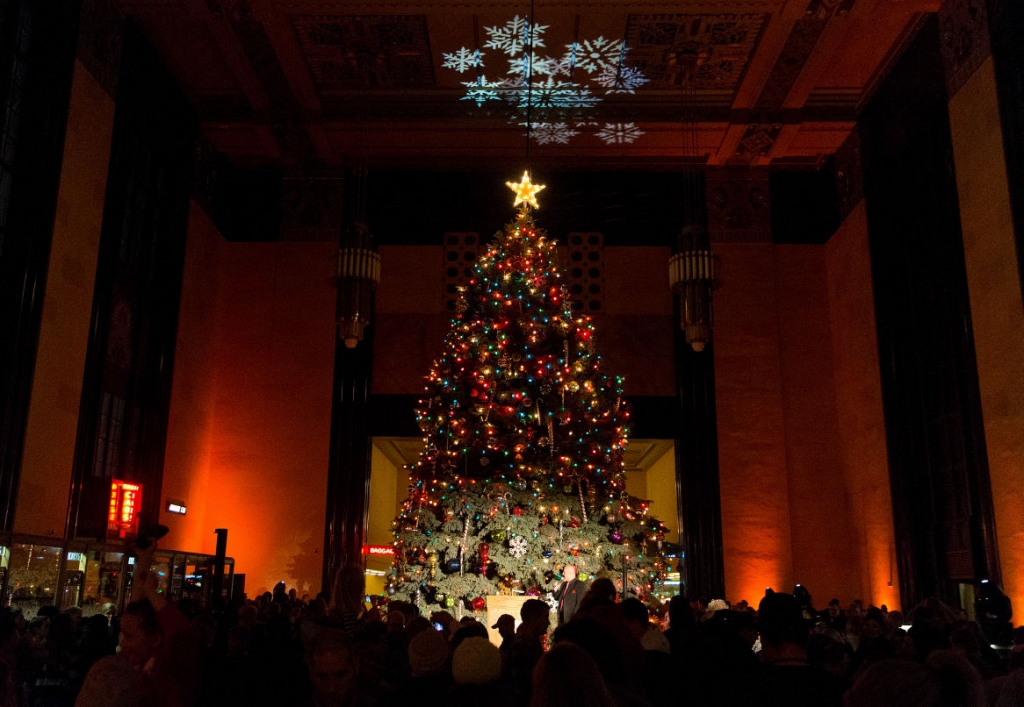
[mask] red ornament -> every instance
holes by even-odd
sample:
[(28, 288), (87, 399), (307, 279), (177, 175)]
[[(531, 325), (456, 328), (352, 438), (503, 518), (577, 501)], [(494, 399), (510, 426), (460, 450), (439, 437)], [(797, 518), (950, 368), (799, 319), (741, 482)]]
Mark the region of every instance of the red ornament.
[(478, 551), (480, 558), (481, 564), (485, 566), (488, 564), (489, 556), (489, 547), (488, 543), (480, 543), (478, 547)]
[(523, 514), (523, 510), (521, 507), (517, 506), (515, 508), (514, 506), (512, 513), (516, 516), (520, 516)]
[(479, 611), (483, 610), (486, 606), (486, 600), (482, 597), (477, 597), (472, 600), (472, 607), (475, 611)]

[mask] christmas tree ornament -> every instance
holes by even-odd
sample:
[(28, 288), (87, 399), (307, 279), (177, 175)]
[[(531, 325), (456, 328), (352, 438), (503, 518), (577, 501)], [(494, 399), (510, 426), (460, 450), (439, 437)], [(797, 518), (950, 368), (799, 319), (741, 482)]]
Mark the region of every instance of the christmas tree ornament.
[(513, 557), (518, 558), (524, 557), (526, 555), (528, 543), (525, 537), (520, 536), (516, 536), (509, 541), (509, 552)]
[(482, 597), (475, 597), (472, 601), (472, 607), (474, 611), (481, 611), (485, 609), (486, 605), (486, 600)]
[(539, 192), (545, 188), (545, 185), (538, 185), (531, 182), (528, 170), (524, 171), (523, 175), (519, 183), (506, 182), (506, 185), (515, 193), (516, 197), (513, 206), (518, 206), (521, 204), (526, 204), (534, 208), (539, 208), (536, 196)]

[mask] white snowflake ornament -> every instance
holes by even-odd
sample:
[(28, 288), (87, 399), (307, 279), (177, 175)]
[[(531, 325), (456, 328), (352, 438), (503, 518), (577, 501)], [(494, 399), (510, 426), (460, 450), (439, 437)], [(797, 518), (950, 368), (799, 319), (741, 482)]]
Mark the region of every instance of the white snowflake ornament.
[[(552, 143), (567, 144), (571, 138), (577, 135), (578, 131), (572, 129), (565, 122), (551, 123), (534, 123), (532, 126), (532, 135), (538, 144), (548, 144)], [(526, 127), (526, 123), (520, 123), (521, 126)]]
[(527, 553), (527, 541), (525, 537), (521, 536), (515, 536), (509, 542), (509, 554), (516, 558), (522, 558)]
[(454, 53), (443, 53), (444, 61), (442, 66), (456, 71), (462, 73), (473, 68), (484, 66), (480, 50), (471, 50), (463, 47)]
[(618, 66), (608, 66), (604, 67), (594, 81), (606, 90), (609, 94), (620, 93), (634, 94), (636, 89), (649, 81), (640, 70), (623, 65)]
[(628, 144), (633, 143), (636, 139), (644, 134), (633, 122), (627, 123), (606, 123), (604, 127), (596, 132), (596, 136), (601, 139), (607, 144)]
[[(582, 116), (613, 94), (632, 94), (649, 82), (641, 69), (627, 62), (628, 48), (622, 40), (605, 38), (583, 39), (564, 46), (565, 50), (561, 57), (546, 54), (544, 35), (549, 26), (534, 24), (529, 16), (516, 15), (503, 24), (484, 27), (487, 37), (482, 46), (472, 49), (463, 46), (455, 52), (444, 52), (442, 66), (461, 74), (476, 73), (476, 80), (460, 82), (465, 89), (463, 100), (474, 101), (479, 108), (490, 102), (504, 103), (509, 124), (529, 125), (537, 131), (530, 135), (539, 145), (565, 144), (582, 132), (592, 133), (607, 145), (621, 145), (633, 143), (644, 134), (635, 123), (607, 123), (602, 126)], [(495, 61), (489, 63), (491, 80), (481, 74), (487, 50), (499, 52), (507, 57), (508, 68), (504, 74), (496, 74)]]
[(566, 54), (572, 63), (587, 72), (591, 73), (609, 66), (615, 66), (621, 63), (627, 51), (624, 43), (620, 40), (606, 39), (602, 36), (592, 40), (585, 40), (566, 46)]
[(548, 27), (547, 25), (537, 25), (531, 24), (528, 18), (516, 16), (511, 20), (506, 22), (505, 26), (484, 27), (489, 39), (485, 42), (484, 47), (490, 49), (496, 49), (502, 51), (508, 55), (513, 56), (523, 51), (525, 47), (543, 47), (544, 43), (541, 36)]

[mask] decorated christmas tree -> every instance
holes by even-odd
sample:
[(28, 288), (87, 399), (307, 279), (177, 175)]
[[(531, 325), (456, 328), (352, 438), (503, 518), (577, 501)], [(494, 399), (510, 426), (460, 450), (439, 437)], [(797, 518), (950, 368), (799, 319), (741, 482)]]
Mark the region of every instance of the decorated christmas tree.
[(513, 593), (544, 597), (555, 585), (564, 564), (576, 564), (581, 579), (608, 575), (624, 595), (646, 598), (667, 576), (661, 554), (665, 525), (647, 514), (648, 504), (626, 495), (623, 454), (628, 441), (629, 409), (623, 398), (622, 379), (603, 371), (591, 318), (575, 311), (556, 264), (556, 244), (535, 226), (531, 209), (541, 188), (525, 172), (520, 182), (507, 184), (516, 193), (517, 214), (476, 262), (474, 275), (462, 292), (441, 354), (427, 377), (426, 395), (416, 410), (425, 443), (418, 461), (410, 467), (410, 492), (395, 523), (395, 559), (387, 585), (388, 595), (429, 607), (481, 611), (488, 595)]

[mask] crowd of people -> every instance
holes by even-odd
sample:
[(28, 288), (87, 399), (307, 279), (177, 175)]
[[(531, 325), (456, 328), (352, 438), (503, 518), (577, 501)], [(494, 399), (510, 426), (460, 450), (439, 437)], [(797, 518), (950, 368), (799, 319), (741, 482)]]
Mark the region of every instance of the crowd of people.
[(479, 703), (495, 707), (657, 707), (661, 705), (930, 706), (1001, 707), (1024, 704), (1024, 628), (1012, 633), (1020, 647), (992, 648), (992, 627), (973, 621), (932, 599), (906, 613), (854, 602), (844, 608), (836, 598), (817, 610), (807, 589), (767, 593), (757, 607), (676, 596), (661, 604), (621, 598), (608, 577), (579, 582), (570, 568), (553, 596), (553, 606), (535, 597), (524, 601), (518, 616), (504, 614), (491, 625), (501, 641), (492, 641), (481, 611), (458, 618), (448, 611), (425, 612), (411, 602), (393, 601), (379, 608), (366, 605), (363, 569), (346, 566), (328, 594), (303, 599), (283, 588), (211, 611), (187, 601), (168, 602), (145, 575), (124, 611), (111, 617), (100, 614), (83, 619), (80, 610), (46, 607), (28, 623), (9, 608), (0, 614), (0, 705), (13, 707), (265, 705), (307, 707), (381, 707), (410, 704), (422, 707)]

